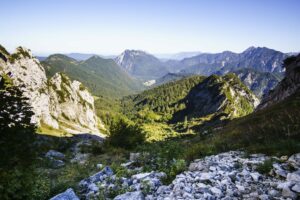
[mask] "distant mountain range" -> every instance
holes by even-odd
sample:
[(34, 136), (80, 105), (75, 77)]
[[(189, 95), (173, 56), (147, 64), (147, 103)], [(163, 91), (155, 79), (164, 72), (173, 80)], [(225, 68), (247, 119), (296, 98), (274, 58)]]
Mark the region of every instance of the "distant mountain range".
[(261, 72), (283, 72), (282, 66), (282, 62), (288, 55), (279, 51), (278, 51), (264, 47), (251, 47), (240, 53), (236, 53), (229, 51), (225, 51), (221, 53), (202, 53), (198, 55), (180, 60), (174, 60), (162, 61), (152, 55), (142, 51), (130, 50), (125, 51), (114, 60), (129, 73), (134, 76), (146, 80), (159, 78), (170, 72), (175, 73), (181, 72), (182, 73), (206, 75), (217, 74), (225, 74), (234, 70), (245, 68), (249, 68)]
[[(128, 88), (124, 91), (130, 91), (142, 88), (137, 86), (137, 79), (144, 83), (144, 85), (152, 87), (176, 80), (192, 75), (201, 75), (208, 76), (213, 74), (222, 75), (232, 72), (236, 74), (258, 97), (260, 97), (274, 87), (281, 79), (283, 71), (282, 62), (288, 56), (296, 53), (290, 53), (286, 54), (275, 50), (264, 47), (251, 47), (240, 53), (236, 53), (229, 51), (218, 53), (184, 52), (176, 54), (164, 55), (157, 55), (161, 58), (166, 57), (173, 58), (170, 60), (162, 60), (146, 52), (138, 50), (126, 50), (118, 56), (112, 56), (114, 60), (110, 59), (110, 65), (120, 73), (124, 74), (135, 82), (133, 85), (129, 84), (130, 81), (125, 81), (127, 84), (120, 84)], [(81, 65), (91, 58), (98, 55), (92, 54), (70, 53), (66, 56), (75, 60), (71, 61), (76, 65)], [(130, 94), (127, 92), (123, 92), (116, 90), (116, 92), (122, 94)], [(107, 59), (98, 57), (98, 61), (102, 60), (101, 62)], [(45, 61), (45, 57), (38, 58)], [(104, 66), (104, 71), (108, 71)], [(115, 80), (112, 76), (110, 80)], [(93, 86), (97, 88), (102, 86)], [(109, 83), (113, 85), (116, 83)]]
[(92, 57), (93, 56), (99, 56), (106, 59), (112, 59), (116, 57), (115, 55), (103, 55), (93, 54), (77, 53), (68, 53), (70, 54), (65, 54), (65, 55), (78, 61), (83, 61), (88, 59)]
[(236, 53), (229, 51), (225, 51), (221, 53), (212, 54), (206, 53), (201, 54), (193, 57), (184, 59), (175, 64), (168, 68), (174, 72), (185, 72), (205, 75), (209, 75), (215, 73), (219, 73), (224, 74), (229, 72), (235, 70), (243, 68), (249, 68), (257, 70), (255, 71), (268, 72), (283, 72), (282, 65), (282, 61), (288, 56), (280, 51), (278, 51), (264, 47), (251, 47), (240, 53)]
[[(115, 55), (102, 55), (94, 54), (78, 53), (71, 53), (67, 54), (62, 54), (65, 55), (78, 61), (83, 61), (88, 59), (93, 56), (99, 56), (103, 58), (108, 58), (106, 59), (110, 58), (112, 59), (116, 57)], [(36, 57), (39, 61), (43, 61), (47, 59), (47, 56), (36, 56)]]
[[(198, 55), (180, 60), (171, 60), (163, 61), (150, 54), (142, 51), (130, 50), (125, 51), (114, 60), (127, 72), (132, 76), (142, 80), (148, 85), (149, 81), (155, 85), (159, 85), (171, 81), (176, 80), (191, 75), (203, 75), (208, 76), (214, 74), (223, 75), (232, 72), (237, 73), (244, 83), (254, 91), (256, 95), (260, 97), (274, 87), (281, 79), (282, 75), (280, 75), (284, 70), (282, 67), (282, 61), (289, 55), (275, 50), (264, 47), (251, 47), (240, 53), (236, 53), (229, 51), (225, 51), (221, 53), (201, 53)], [(192, 55), (188, 53), (184, 55)]]

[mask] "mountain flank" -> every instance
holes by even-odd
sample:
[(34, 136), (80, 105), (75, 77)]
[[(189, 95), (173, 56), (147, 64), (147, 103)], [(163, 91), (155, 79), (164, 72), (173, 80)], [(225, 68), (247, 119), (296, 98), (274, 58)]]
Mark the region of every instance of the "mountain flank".
[(1, 56), (0, 63), (0, 69), (1, 77), (11, 79), (14, 85), (22, 88), (24, 94), (28, 99), (34, 113), (32, 118), (32, 122), (38, 125), (41, 133), (58, 135), (67, 134), (89, 133), (100, 134), (99, 128), (103, 128), (102, 122), (98, 118), (95, 113), (94, 103), (94, 99), (86, 88), (79, 81), (71, 81), (67, 76), (62, 73), (55, 73), (52, 78), (47, 79), (45, 70), (38, 60), (32, 56), (31, 51), (23, 47), (18, 47), (14, 53), (10, 55), (2, 46), (0, 54)]
[(93, 56), (86, 60), (82, 61), (78, 61), (74, 59), (64, 55), (60, 54), (55, 54), (48, 57), (42, 64), (46, 70), (46, 73), (49, 78), (58, 72), (63, 72), (68, 75), (71, 79), (80, 81), (96, 96), (102, 96), (108, 98), (117, 98), (140, 91), (143, 87), (142, 83), (135, 79), (131, 77), (124, 71), (111, 59), (105, 59), (98, 56)]

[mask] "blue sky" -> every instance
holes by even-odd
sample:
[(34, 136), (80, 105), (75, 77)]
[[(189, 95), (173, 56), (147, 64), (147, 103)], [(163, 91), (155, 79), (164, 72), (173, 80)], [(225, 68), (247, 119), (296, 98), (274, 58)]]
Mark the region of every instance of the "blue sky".
[(11, 51), (16, 47), (22, 45), (27, 47), (37, 54), (80, 52), (84, 53), (117, 54), (126, 49), (139, 49), (154, 53), (171, 53), (187, 51), (219, 52), (225, 50), (240, 52), (250, 46), (264, 46), (286, 52), (300, 51), (300, 0), (294, 0), (158, 0), (56, 0), (2, 0), (1, 4), (0, 21), (0, 43)]

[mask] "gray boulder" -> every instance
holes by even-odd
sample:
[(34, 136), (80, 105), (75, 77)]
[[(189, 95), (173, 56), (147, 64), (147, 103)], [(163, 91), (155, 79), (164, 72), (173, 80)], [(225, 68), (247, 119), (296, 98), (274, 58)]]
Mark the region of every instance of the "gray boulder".
[(292, 155), (288, 160), (288, 161), (291, 165), (297, 169), (300, 168), (300, 153), (299, 153)]
[(300, 182), (297, 183), (291, 188), (292, 190), (293, 191), (299, 194), (300, 194)]
[(132, 162), (135, 162), (140, 158), (141, 154), (139, 153), (130, 153), (130, 158), (128, 159)]
[(57, 195), (51, 198), (50, 200), (80, 200), (75, 193), (72, 188), (67, 189), (65, 192), (64, 192)]
[(45, 157), (49, 159), (57, 159), (61, 160), (65, 159), (65, 155), (62, 153), (54, 150), (50, 150), (46, 153)]
[(287, 181), (289, 181), (300, 182), (300, 170), (297, 171), (292, 173), (288, 173), (287, 176)]
[(64, 161), (60, 160), (51, 160), (50, 163), (51, 167), (57, 169), (57, 168), (61, 168), (61, 167), (65, 166), (65, 165)]
[(99, 172), (91, 176), (90, 177), (80, 181), (79, 184), (80, 187), (82, 191), (81, 191), (83, 194), (87, 194), (91, 192), (95, 193), (98, 189), (98, 186), (97, 188), (96, 184), (113, 175), (113, 172), (111, 168), (107, 166)]
[(115, 200), (144, 200), (145, 198), (142, 192), (141, 191), (138, 191), (134, 192), (129, 192), (119, 195), (118, 196), (113, 199)]
[(63, 160), (65, 159), (65, 155), (63, 153), (53, 150), (49, 150), (45, 155), (45, 156), (50, 162), (50, 166), (53, 168), (60, 168), (64, 166), (65, 164)]

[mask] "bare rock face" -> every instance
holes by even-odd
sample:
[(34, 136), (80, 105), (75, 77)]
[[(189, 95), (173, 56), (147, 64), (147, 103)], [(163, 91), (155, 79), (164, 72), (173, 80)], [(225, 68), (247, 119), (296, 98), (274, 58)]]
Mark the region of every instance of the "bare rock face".
[(264, 96), (264, 97), (261, 103), (258, 107), (257, 109), (262, 109), (274, 104), (275, 104), (300, 91), (300, 53), (298, 56), (294, 56), (287, 58), (284, 62), (284, 66), (286, 70), (285, 77), (275, 88), (272, 92), (271, 90), (268, 95)]
[(10, 55), (6, 55), (6, 63), (3, 59), (0, 61), (0, 65), (2, 68), (2, 72), (10, 75), (13, 81), (16, 86), (23, 86), (24, 95), (30, 99), (30, 103), (32, 107), (35, 114), (31, 121), (40, 125), (41, 120), (48, 125), (56, 129), (60, 128), (58, 124), (52, 117), (49, 110), (49, 106), (50, 100), (49, 96), (47, 92), (47, 79), (44, 68), (40, 64), (38, 60), (32, 56), (31, 51), (22, 47), (18, 47), (14, 53)]
[(24, 95), (30, 99), (29, 103), (31, 104), (34, 114), (32, 121), (41, 127), (47, 127), (51, 129), (56, 129), (62, 132), (73, 133), (99, 133), (98, 126), (99, 126), (97, 117), (94, 110), (94, 100), (92, 96), (84, 86), (79, 81), (71, 81), (67, 76), (60, 73), (54, 75), (51, 79), (47, 80), (46, 74), (44, 69), (37, 59), (33, 57), (31, 51), (22, 47), (18, 47), (15, 53), (10, 54), (0, 45), (0, 74), (8, 74), (12, 79), (16, 86), (23, 86), (22, 88)]
[(52, 115), (59, 123), (61, 127), (71, 133), (75, 133), (79, 130), (82, 132), (98, 132), (97, 123), (97, 117), (94, 111), (94, 99), (88, 91), (80, 82), (76, 81), (72, 81), (65, 75), (61, 73), (56, 73), (48, 82), (48, 90), (50, 97), (50, 106), (49, 108)]

